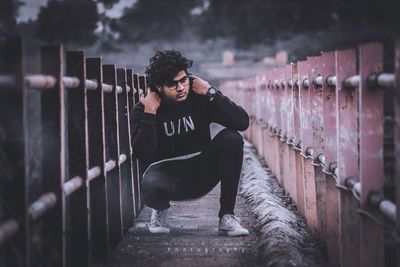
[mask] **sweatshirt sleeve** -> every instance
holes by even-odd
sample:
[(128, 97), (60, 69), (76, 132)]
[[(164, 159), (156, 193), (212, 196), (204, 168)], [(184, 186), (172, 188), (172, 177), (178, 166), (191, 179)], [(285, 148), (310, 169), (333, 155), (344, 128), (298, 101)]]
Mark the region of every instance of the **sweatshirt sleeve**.
[(249, 117), (246, 111), (241, 107), (237, 105), (227, 97), (223, 95), (219, 90), (215, 95), (213, 100), (209, 104), (210, 106), (209, 111), (210, 121), (218, 123), (228, 128), (240, 131), (244, 131), (248, 128), (249, 124)]
[(132, 110), (131, 116), (133, 125), (132, 130), (132, 135), (133, 139), (132, 143), (133, 149), (133, 155), (140, 160), (147, 162), (153, 161), (156, 157), (157, 151), (157, 127), (156, 114), (144, 113), (144, 106), (141, 104), (136, 104)]

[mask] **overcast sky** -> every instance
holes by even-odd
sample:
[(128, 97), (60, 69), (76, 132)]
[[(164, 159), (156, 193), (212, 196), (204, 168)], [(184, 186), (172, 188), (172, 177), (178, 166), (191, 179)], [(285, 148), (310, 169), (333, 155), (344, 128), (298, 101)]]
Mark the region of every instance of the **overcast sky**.
[[(48, 0), (21, 0), (24, 4), (19, 10), (18, 22), (24, 21), (28, 21), (30, 19), (36, 20), (39, 10), (41, 6), (45, 6)], [(118, 4), (115, 4), (113, 8), (106, 13), (109, 17), (120, 17), (124, 8), (130, 6), (136, 2), (136, 0), (120, 0)], [(99, 10), (101, 13), (104, 9), (100, 4), (99, 6)]]

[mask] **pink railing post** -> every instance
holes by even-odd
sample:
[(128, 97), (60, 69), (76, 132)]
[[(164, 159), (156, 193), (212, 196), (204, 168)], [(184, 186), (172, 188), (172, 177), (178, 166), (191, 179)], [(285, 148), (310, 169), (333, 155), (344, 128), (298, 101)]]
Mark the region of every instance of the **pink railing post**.
[(304, 190), (305, 200), (305, 213), (308, 224), (312, 231), (316, 232), (317, 222), (317, 215), (316, 194), (315, 179), (314, 168), (311, 164), (312, 160), (307, 151), (312, 148), (313, 136), (311, 121), (311, 111), (310, 90), (306, 83), (309, 81), (308, 73), (309, 65), (306, 61), (298, 62), (299, 81), (300, 101), (300, 111), (301, 133), (302, 149), (301, 154), (303, 157)]
[[(383, 190), (383, 179), (384, 175), (383, 168), (383, 91), (378, 88), (376, 89), (370, 88), (367, 83), (368, 76), (374, 73), (382, 72), (383, 58), (383, 50), (381, 44), (374, 43), (360, 46), (360, 92), (359, 97), (360, 119), (360, 167), (361, 189), (361, 208), (373, 214), (380, 219), (379, 213), (369, 208), (368, 203), (368, 195), (372, 190), (382, 192)], [(378, 225), (368, 217), (364, 216), (361, 221), (361, 266), (366, 267), (372, 266), (376, 267), (383, 266), (384, 262), (384, 232), (382, 227)]]
[(327, 82), (328, 77), (335, 77), (335, 52), (322, 53), (322, 66), (321, 71), (322, 79), (323, 101), (323, 126), (325, 165), (324, 169), (326, 184), (326, 193), (325, 197), (326, 207), (326, 228), (325, 233), (329, 267), (340, 266), (340, 250), (339, 237), (340, 233), (339, 214), (339, 192), (336, 186), (336, 182), (330, 173), (330, 166), (337, 165), (337, 134), (336, 121), (337, 119), (336, 86), (329, 86)]
[[(337, 153), (338, 179), (340, 184), (344, 184), (346, 177), (359, 177), (359, 166), (358, 162), (359, 158), (358, 143), (358, 109), (357, 104), (358, 88), (355, 89), (347, 88), (343, 85), (345, 79), (356, 74), (356, 59), (354, 50), (336, 51), (336, 75), (337, 83), (336, 90), (337, 112)], [(351, 192), (341, 191), (339, 200), (340, 212), (341, 238), (340, 236), (341, 262), (341, 266), (359, 266), (359, 248), (360, 244), (359, 235), (359, 217), (357, 214), (358, 203), (352, 196)]]

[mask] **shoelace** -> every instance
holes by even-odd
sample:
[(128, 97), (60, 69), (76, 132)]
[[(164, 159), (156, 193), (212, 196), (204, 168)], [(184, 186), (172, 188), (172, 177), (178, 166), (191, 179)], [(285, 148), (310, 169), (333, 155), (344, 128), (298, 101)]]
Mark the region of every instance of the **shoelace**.
[(229, 216), (226, 222), (227, 225), (230, 226), (239, 226), (241, 227), (240, 223), (240, 219), (237, 217), (233, 215), (232, 215), (230, 216)]

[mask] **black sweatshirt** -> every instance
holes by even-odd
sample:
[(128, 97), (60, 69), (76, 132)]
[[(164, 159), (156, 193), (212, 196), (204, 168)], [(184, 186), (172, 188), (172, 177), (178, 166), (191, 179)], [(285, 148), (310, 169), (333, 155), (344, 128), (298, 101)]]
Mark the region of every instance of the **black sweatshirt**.
[(174, 103), (169, 102), (162, 98), (160, 106), (155, 114), (145, 113), (143, 104), (139, 103), (135, 105), (132, 111), (133, 134), (133, 153), (136, 158), (146, 163), (151, 163), (159, 160), (201, 152), (211, 140), (210, 129), (209, 130), (210, 123), (215, 122), (233, 130), (243, 131), (247, 129), (249, 125), (249, 117), (245, 110), (218, 91), (213, 100), (209, 101), (207, 97), (198, 95), (190, 90), (188, 97), (185, 101)]

